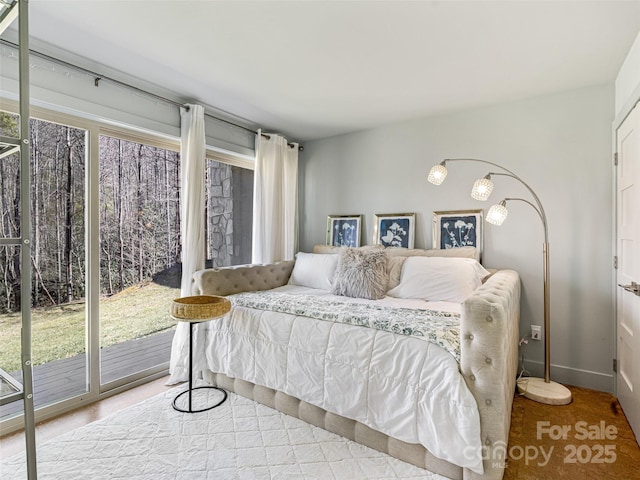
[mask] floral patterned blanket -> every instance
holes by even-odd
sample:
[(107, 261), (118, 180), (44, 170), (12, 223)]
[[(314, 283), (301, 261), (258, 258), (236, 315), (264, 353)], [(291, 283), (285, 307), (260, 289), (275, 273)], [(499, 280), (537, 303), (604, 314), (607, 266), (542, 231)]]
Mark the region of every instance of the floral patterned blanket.
[(419, 338), (439, 346), (454, 356), (459, 364), (460, 358), (459, 326), (460, 315), (456, 313), (405, 308), (392, 308), (370, 303), (362, 303), (316, 295), (290, 294), (278, 292), (252, 292), (228, 296), (234, 306), (238, 306), (308, 317), (326, 321), (366, 327)]

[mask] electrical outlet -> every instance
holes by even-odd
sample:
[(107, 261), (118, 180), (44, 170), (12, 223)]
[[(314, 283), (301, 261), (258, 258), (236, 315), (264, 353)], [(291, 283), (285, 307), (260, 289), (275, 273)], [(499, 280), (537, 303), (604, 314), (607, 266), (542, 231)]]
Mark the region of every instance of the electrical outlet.
[(531, 336), (532, 340), (541, 340), (542, 333), (541, 330), (541, 326), (537, 325), (531, 325)]

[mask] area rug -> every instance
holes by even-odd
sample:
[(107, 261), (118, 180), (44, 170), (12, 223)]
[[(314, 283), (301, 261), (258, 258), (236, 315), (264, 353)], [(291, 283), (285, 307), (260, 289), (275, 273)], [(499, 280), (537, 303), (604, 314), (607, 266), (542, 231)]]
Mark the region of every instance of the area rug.
[[(179, 389), (173, 389), (103, 419), (62, 435), (38, 447), (38, 479), (104, 479), (155, 480), (282, 479), (347, 480), (360, 479), (447, 480), (442, 476), (431, 473), (230, 392), (225, 403), (215, 409), (195, 414), (178, 413), (170, 405)], [(0, 477), (4, 480), (27, 479), (25, 454), (19, 454), (0, 462)], [(198, 402), (217, 401), (212, 397)]]

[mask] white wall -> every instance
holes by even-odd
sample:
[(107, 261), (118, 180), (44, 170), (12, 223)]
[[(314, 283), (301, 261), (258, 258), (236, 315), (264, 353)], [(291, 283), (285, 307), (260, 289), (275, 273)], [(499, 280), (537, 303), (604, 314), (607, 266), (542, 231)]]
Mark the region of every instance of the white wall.
[[(609, 85), (582, 89), (554, 95), (442, 116), (421, 119), (307, 143), (300, 164), (300, 247), (304, 252), (325, 241), (326, 216), (330, 214), (365, 214), (363, 243), (370, 243), (373, 233), (372, 216), (376, 213), (417, 212), (416, 247), (431, 247), (432, 211), (486, 208), (505, 197), (530, 197), (521, 185), (509, 178), (493, 177), (496, 187), (488, 205), (471, 199), (469, 193), (473, 180), (489, 172), (481, 164), (449, 164), (449, 176), (442, 186), (436, 187), (425, 181), (429, 167), (444, 158), (473, 157), (496, 162), (512, 170), (532, 186), (539, 196), (547, 212), (550, 238), (552, 378), (563, 383), (608, 391), (613, 390), (612, 359), (614, 355), (612, 280), (612, 227), (611, 128), (614, 112), (613, 88)], [(511, 202), (510, 215), (502, 228), (486, 224), (484, 262), (488, 267), (511, 267), (520, 273), (523, 287), (521, 333), (529, 332), (529, 325), (543, 323), (542, 280), (542, 225), (534, 210), (522, 202)], [(528, 369), (540, 377), (543, 373), (543, 342), (530, 342), (525, 351)]]
[(615, 116), (626, 115), (632, 106), (640, 97), (640, 32), (634, 42), (623, 64), (618, 73), (615, 83)]

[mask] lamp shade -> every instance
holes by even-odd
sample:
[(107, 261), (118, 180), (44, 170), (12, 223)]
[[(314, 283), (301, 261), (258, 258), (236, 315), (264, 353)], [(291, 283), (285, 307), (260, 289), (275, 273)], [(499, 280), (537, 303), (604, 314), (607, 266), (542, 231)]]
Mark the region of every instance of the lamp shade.
[(448, 173), (445, 165), (442, 163), (433, 166), (430, 171), (428, 175), (428, 181), (435, 185), (441, 185), (445, 179)]
[(474, 200), (486, 201), (492, 192), (494, 188), (494, 184), (491, 180), (489, 175), (486, 176), (475, 181), (472, 189), (471, 196)]
[(503, 201), (498, 204), (491, 206), (486, 217), (486, 221), (494, 225), (500, 226), (504, 222), (508, 215), (508, 210), (506, 207), (506, 202)]

